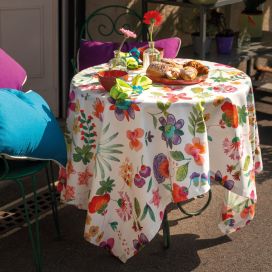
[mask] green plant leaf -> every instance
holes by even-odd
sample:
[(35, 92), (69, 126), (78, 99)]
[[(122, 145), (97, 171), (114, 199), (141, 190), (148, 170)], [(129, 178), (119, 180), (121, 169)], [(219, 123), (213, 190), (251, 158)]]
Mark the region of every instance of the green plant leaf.
[(157, 122), (158, 124), (157, 118), (153, 115), (152, 114), (153, 123), (155, 130), (157, 127)]
[(134, 207), (137, 218), (139, 218), (140, 214), (141, 214), (141, 210), (139, 202), (137, 198), (134, 198)]
[(248, 169), (248, 167), (250, 163), (250, 157), (251, 156), (247, 155), (244, 163), (243, 170), (243, 171), (247, 171)]
[(148, 210), (150, 217), (153, 222), (155, 222), (155, 215), (151, 207), (147, 204), (148, 208)]
[(182, 152), (180, 151), (170, 151), (170, 154), (173, 159), (177, 161), (181, 161), (185, 159), (185, 158)]
[(172, 189), (171, 184), (163, 184), (163, 186), (164, 186), (166, 190), (171, 191), (172, 191)]
[(181, 166), (177, 169), (176, 176), (176, 180), (179, 181), (183, 181), (186, 177), (188, 173), (188, 167), (189, 163), (185, 163), (187, 164)]
[(146, 216), (148, 211), (148, 207), (149, 207), (147, 203), (144, 208), (143, 213), (140, 220), (141, 220), (141, 221), (145, 219)]
[(152, 176), (149, 181), (148, 186), (147, 192), (149, 192), (152, 186)]
[(109, 223), (113, 231), (116, 231), (118, 224), (118, 222), (114, 221), (115, 222), (111, 222)]

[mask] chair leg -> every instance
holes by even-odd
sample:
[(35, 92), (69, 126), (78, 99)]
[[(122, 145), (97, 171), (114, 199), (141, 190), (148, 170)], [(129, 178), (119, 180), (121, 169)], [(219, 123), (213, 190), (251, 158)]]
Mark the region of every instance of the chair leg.
[[(56, 195), (56, 188), (54, 182), (54, 178), (53, 169), (51, 161), (50, 161), (48, 166), (46, 168), (47, 181), (48, 185), (48, 189), (50, 193), (51, 197), (51, 205), (53, 217), (54, 222), (57, 235), (57, 238), (60, 239), (61, 237), (60, 229), (59, 225), (58, 212), (58, 205)], [(49, 173), (50, 171), (50, 175)]]
[(38, 204), (37, 200), (36, 185), (36, 179), (34, 175), (33, 175), (31, 180), (32, 184), (32, 188), (34, 195), (35, 215), (35, 231), (33, 231), (32, 226), (30, 220), (29, 211), (25, 195), (25, 192), (24, 187), (20, 179), (15, 180), (16, 182), (19, 186), (21, 193), (23, 201), (24, 207), (24, 211), (25, 221), (28, 227), (29, 237), (31, 242), (33, 253), (34, 261), (36, 266), (36, 270), (37, 272), (41, 272), (42, 270), (41, 249), (40, 242), (39, 223)]
[(163, 232), (164, 248), (167, 249), (170, 247), (170, 231), (169, 224), (167, 216), (167, 212), (165, 209), (164, 216), (162, 224)]

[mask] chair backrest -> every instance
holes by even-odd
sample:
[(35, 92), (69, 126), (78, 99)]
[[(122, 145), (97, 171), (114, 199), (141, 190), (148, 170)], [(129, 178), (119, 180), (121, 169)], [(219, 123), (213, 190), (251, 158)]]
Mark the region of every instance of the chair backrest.
[(26, 72), (22, 66), (18, 63), (2, 49), (0, 47), (0, 88), (10, 88), (20, 90), (22, 89), (22, 87), (26, 80)]
[(142, 18), (137, 12), (132, 9), (125, 6), (117, 5), (110, 5), (99, 8), (89, 15), (85, 21), (81, 29), (80, 36), (81, 39), (96, 40), (104, 41), (106, 37), (106, 40), (118, 41), (118, 37), (122, 35), (118, 30), (122, 27), (135, 31), (138, 35), (138, 39), (141, 39), (142, 27)]

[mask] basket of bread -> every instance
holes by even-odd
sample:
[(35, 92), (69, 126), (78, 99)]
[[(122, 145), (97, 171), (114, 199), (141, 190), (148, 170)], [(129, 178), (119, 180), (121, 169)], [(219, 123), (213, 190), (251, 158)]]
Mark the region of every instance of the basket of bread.
[(182, 63), (178, 63), (171, 59), (162, 59), (160, 62), (156, 61), (151, 63), (148, 67), (146, 71), (146, 75), (154, 82), (158, 83), (162, 83), (171, 85), (190, 84), (196, 84), (203, 81), (208, 77), (209, 69), (204, 65), (201, 62), (193, 60)]

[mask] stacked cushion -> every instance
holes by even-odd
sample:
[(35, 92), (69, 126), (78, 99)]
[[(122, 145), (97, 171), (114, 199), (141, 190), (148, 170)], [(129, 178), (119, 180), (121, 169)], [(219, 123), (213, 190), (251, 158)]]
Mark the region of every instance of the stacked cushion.
[(0, 88), (10, 88), (14, 89), (21, 90), (23, 85), (26, 80), (26, 72), (21, 65), (20, 65), (3, 50), (0, 47)]
[(12, 89), (0, 89), (0, 154), (16, 158), (24, 158), (46, 160), (52, 160), (65, 167), (67, 158), (65, 140), (58, 123), (48, 105), (40, 95), (33, 91), (29, 91), (25, 93)]

